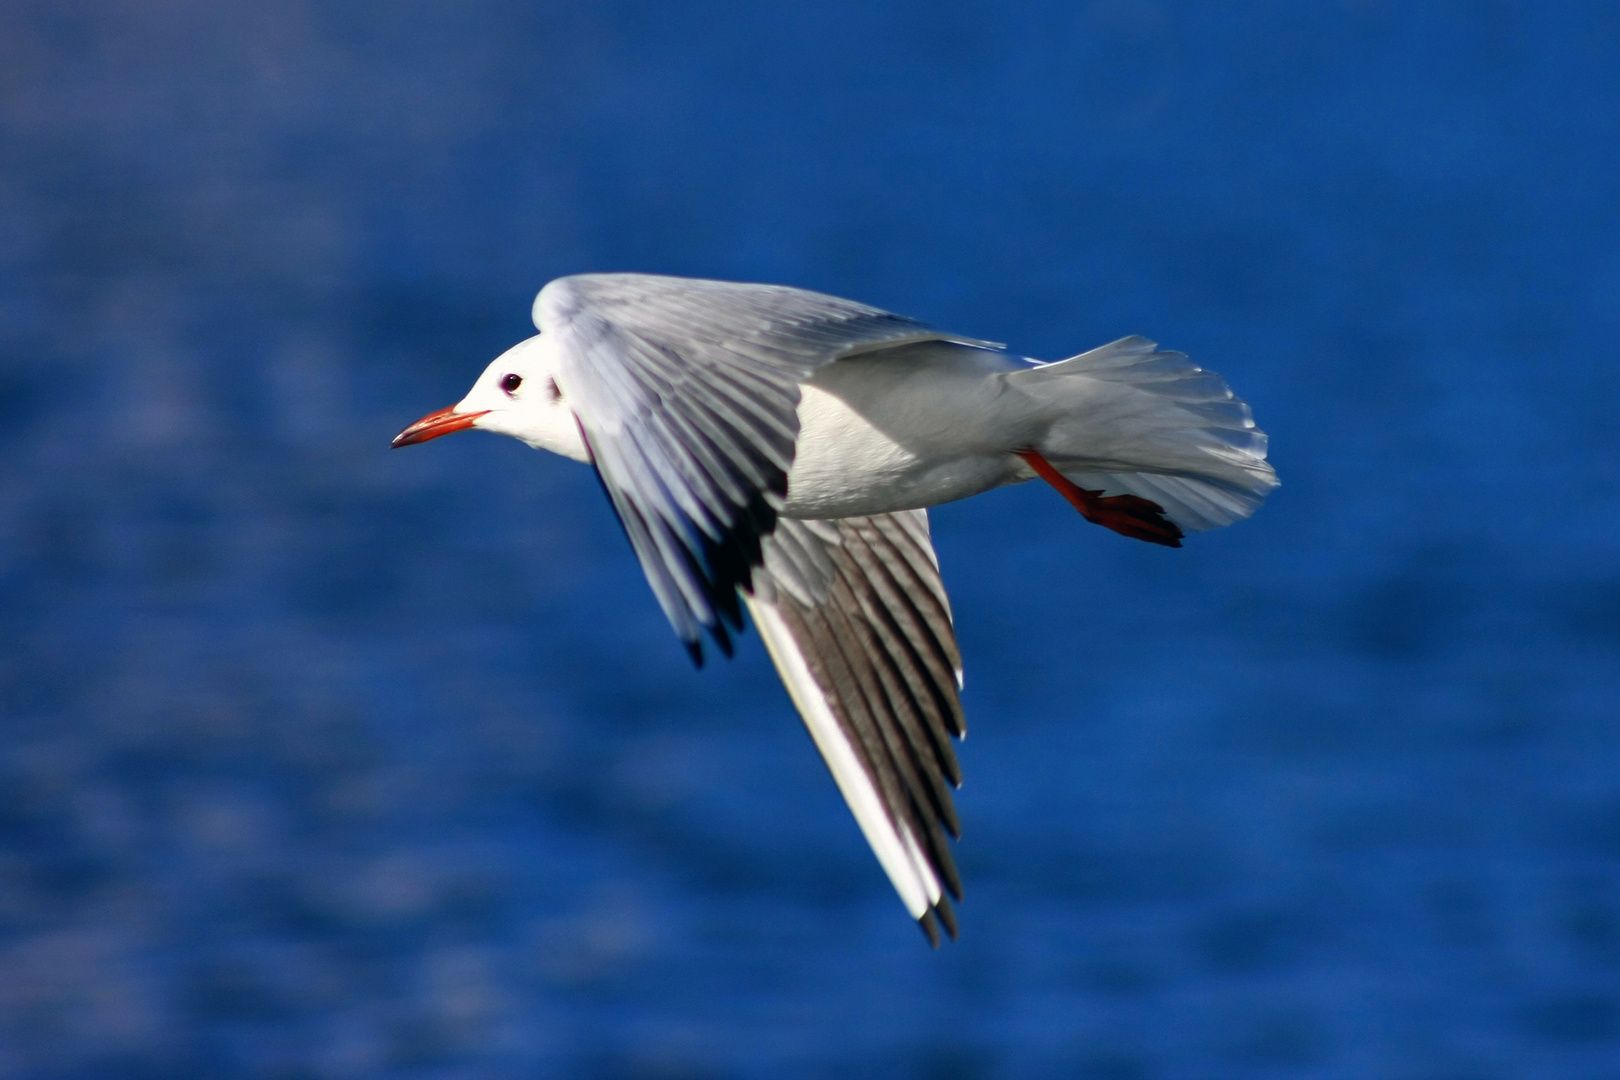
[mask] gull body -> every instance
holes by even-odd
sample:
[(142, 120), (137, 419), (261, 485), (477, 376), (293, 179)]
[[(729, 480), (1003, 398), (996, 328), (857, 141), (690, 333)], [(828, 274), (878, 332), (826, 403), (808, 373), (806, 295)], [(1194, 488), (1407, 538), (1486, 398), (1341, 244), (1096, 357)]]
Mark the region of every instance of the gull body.
[(1007, 447), (1026, 444), (1033, 434), (1029, 413), (1000, 376), (1024, 366), (1002, 352), (946, 342), (925, 342), (838, 362), (821, 369), (801, 387), (799, 449), (790, 473), (784, 515), (800, 518), (838, 518), (924, 508), (958, 500), (1035, 475)]
[[(943, 504), (1035, 476), (1009, 449), (1032, 437), (1028, 402), (1008, 393), (1002, 374), (1029, 367), (1002, 352), (951, 343), (926, 342), (830, 364), (801, 385), (797, 410), (798, 438), (781, 513), (788, 517), (810, 519), (886, 513)], [(534, 447), (588, 463), (591, 458), (565, 394), (557, 384), (557, 339), (540, 333), (498, 356), (454, 411), (457, 417), (481, 413), (469, 426), (516, 437)], [(501, 390), (500, 382), (513, 373), (523, 380), (514, 394)]]
[(542, 289), (533, 307), (538, 333), (494, 359), (458, 404), (425, 417), (396, 436), (396, 447), (471, 428), (504, 434), (595, 467), (665, 614), (698, 663), (705, 633), (726, 655), (748, 609), (796, 707), (892, 884), (932, 941), (957, 927), (947, 895), (962, 895), (946, 839), (959, 831), (948, 790), (961, 781), (951, 742), (964, 733), (959, 696), (961, 669), (949, 608), (928, 534), (926, 508), (1041, 476), (1091, 521), (1136, 539), (1179, 548), (1184, 533), (1225, 525), (1251, 514), (1277, 482), (1249, 410), (1216, 376), (1142, 338), (1127, 338), (1049, 365), (849, 301), (790, 288), (628, 274), (560, 278)]

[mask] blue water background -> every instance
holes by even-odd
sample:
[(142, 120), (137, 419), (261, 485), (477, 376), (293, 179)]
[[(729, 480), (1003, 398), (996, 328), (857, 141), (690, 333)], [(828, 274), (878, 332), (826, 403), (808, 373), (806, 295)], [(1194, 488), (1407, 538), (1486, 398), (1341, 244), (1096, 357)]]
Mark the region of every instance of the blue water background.
[[(0, 1077), (326, 1077), (1589, 1078), (1620, 1076), (1620, 435), (1620, 7), (1607, 2), (685, 3), (15, 0), (0, 6)], [(930, 953), (867, 851), (751, 633), (736, 660), (695, 673), (666, 627), (588, 470), (485, 435), (389, 452), (400, 426), (456, 399), (492, 355), (527, 334), (531, 295), (553, 275), (616, 268), (782, 282), (848, 295), (1048, 359), (1141, 332), (1221, 372), (1254, 407), (1285, 484), (1255, 519), (1167, 552), (1090, 527), (1040, 484), (937, 510), (934, 530), (967, 661), (962, 942)]]

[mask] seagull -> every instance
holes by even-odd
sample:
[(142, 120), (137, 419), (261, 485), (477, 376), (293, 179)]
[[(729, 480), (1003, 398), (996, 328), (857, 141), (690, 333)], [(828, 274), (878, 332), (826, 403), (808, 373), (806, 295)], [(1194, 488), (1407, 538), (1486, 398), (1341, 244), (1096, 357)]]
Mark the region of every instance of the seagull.
[(931, 944), (957, 936), (962, 885), (947, 839), (961, 835), (951, 793), (963, 780), (952, 743), (964, 736), (961, 659), (929, 529), (927, 508), (1040, 477), (1089, 521), (1136, 540), (1179, 548), (1186, 533), (1223, 526), (1250, 516), (1278, 483), (1249, 407), (1217, 376), (1137, 335), (1050, 364), (1019, 357), (996, 343), (963, 337), (857, 302), (792, 287), (629, 273), (590, 273), (557, 278), (540, 290), (532, 308), (537, 333), (495, 358), (461, 401), (408, 425), (391, 443), (398, 448), (468, 429), (492, 431), (593, 466), (663, 612), (695, 663), (702, 667), (705, 636), (729, 658), (746, 609), (817, 749), (889, 880)]

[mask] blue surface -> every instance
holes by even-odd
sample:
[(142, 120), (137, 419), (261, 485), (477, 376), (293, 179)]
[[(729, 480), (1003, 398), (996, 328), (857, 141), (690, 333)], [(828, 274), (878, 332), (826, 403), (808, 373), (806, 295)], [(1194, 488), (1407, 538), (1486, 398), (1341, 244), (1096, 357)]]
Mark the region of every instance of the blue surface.
[[(1620, 1067), (1620, 445), (1613, 416), (1620, 396), (1620, 10), (1611, 3), (913, 3), (888, 5), (239, 3), (18, 0), (0, 14), (0, 1077), (1184, 1077), (1599, 1078)], [(850, 296), (1051, 359), (1136, 331), (1186, 351), (1233, 382), (1270, 434), (1284, 486), (1254, 520), (1166, 552), (1086, 526), (1051, 492), (1030, 485), (939, 510), (934, 529), (968, 659), (963, 941), (930, 954), (865, 848), (751, 634), (737, 661), (694, 674), (664, 623), (589, 472), (502, 439), (466, 436), (392, 454), (387, 439), (410, 419), (455, 400), (493, 354), (526, 334), (529, 299), (550, 276), (601, 268), (787, 282)]]

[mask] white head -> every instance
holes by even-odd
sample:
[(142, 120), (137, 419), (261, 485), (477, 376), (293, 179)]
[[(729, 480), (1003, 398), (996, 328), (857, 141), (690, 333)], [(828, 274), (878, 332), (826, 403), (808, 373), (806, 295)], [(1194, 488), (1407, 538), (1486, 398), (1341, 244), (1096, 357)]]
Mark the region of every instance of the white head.
[(462, 400), (455, 405), (422, 418), (397, 435), (392, 443), (395, 448), (428, 440), (455, 431), (475, 428), (512, 436), (538, 449), (548, 450), (582, 462), (591, 460), (577, 422), (556, 379), (552, 339), (538, 334), (510, 348), (491, 363)]

